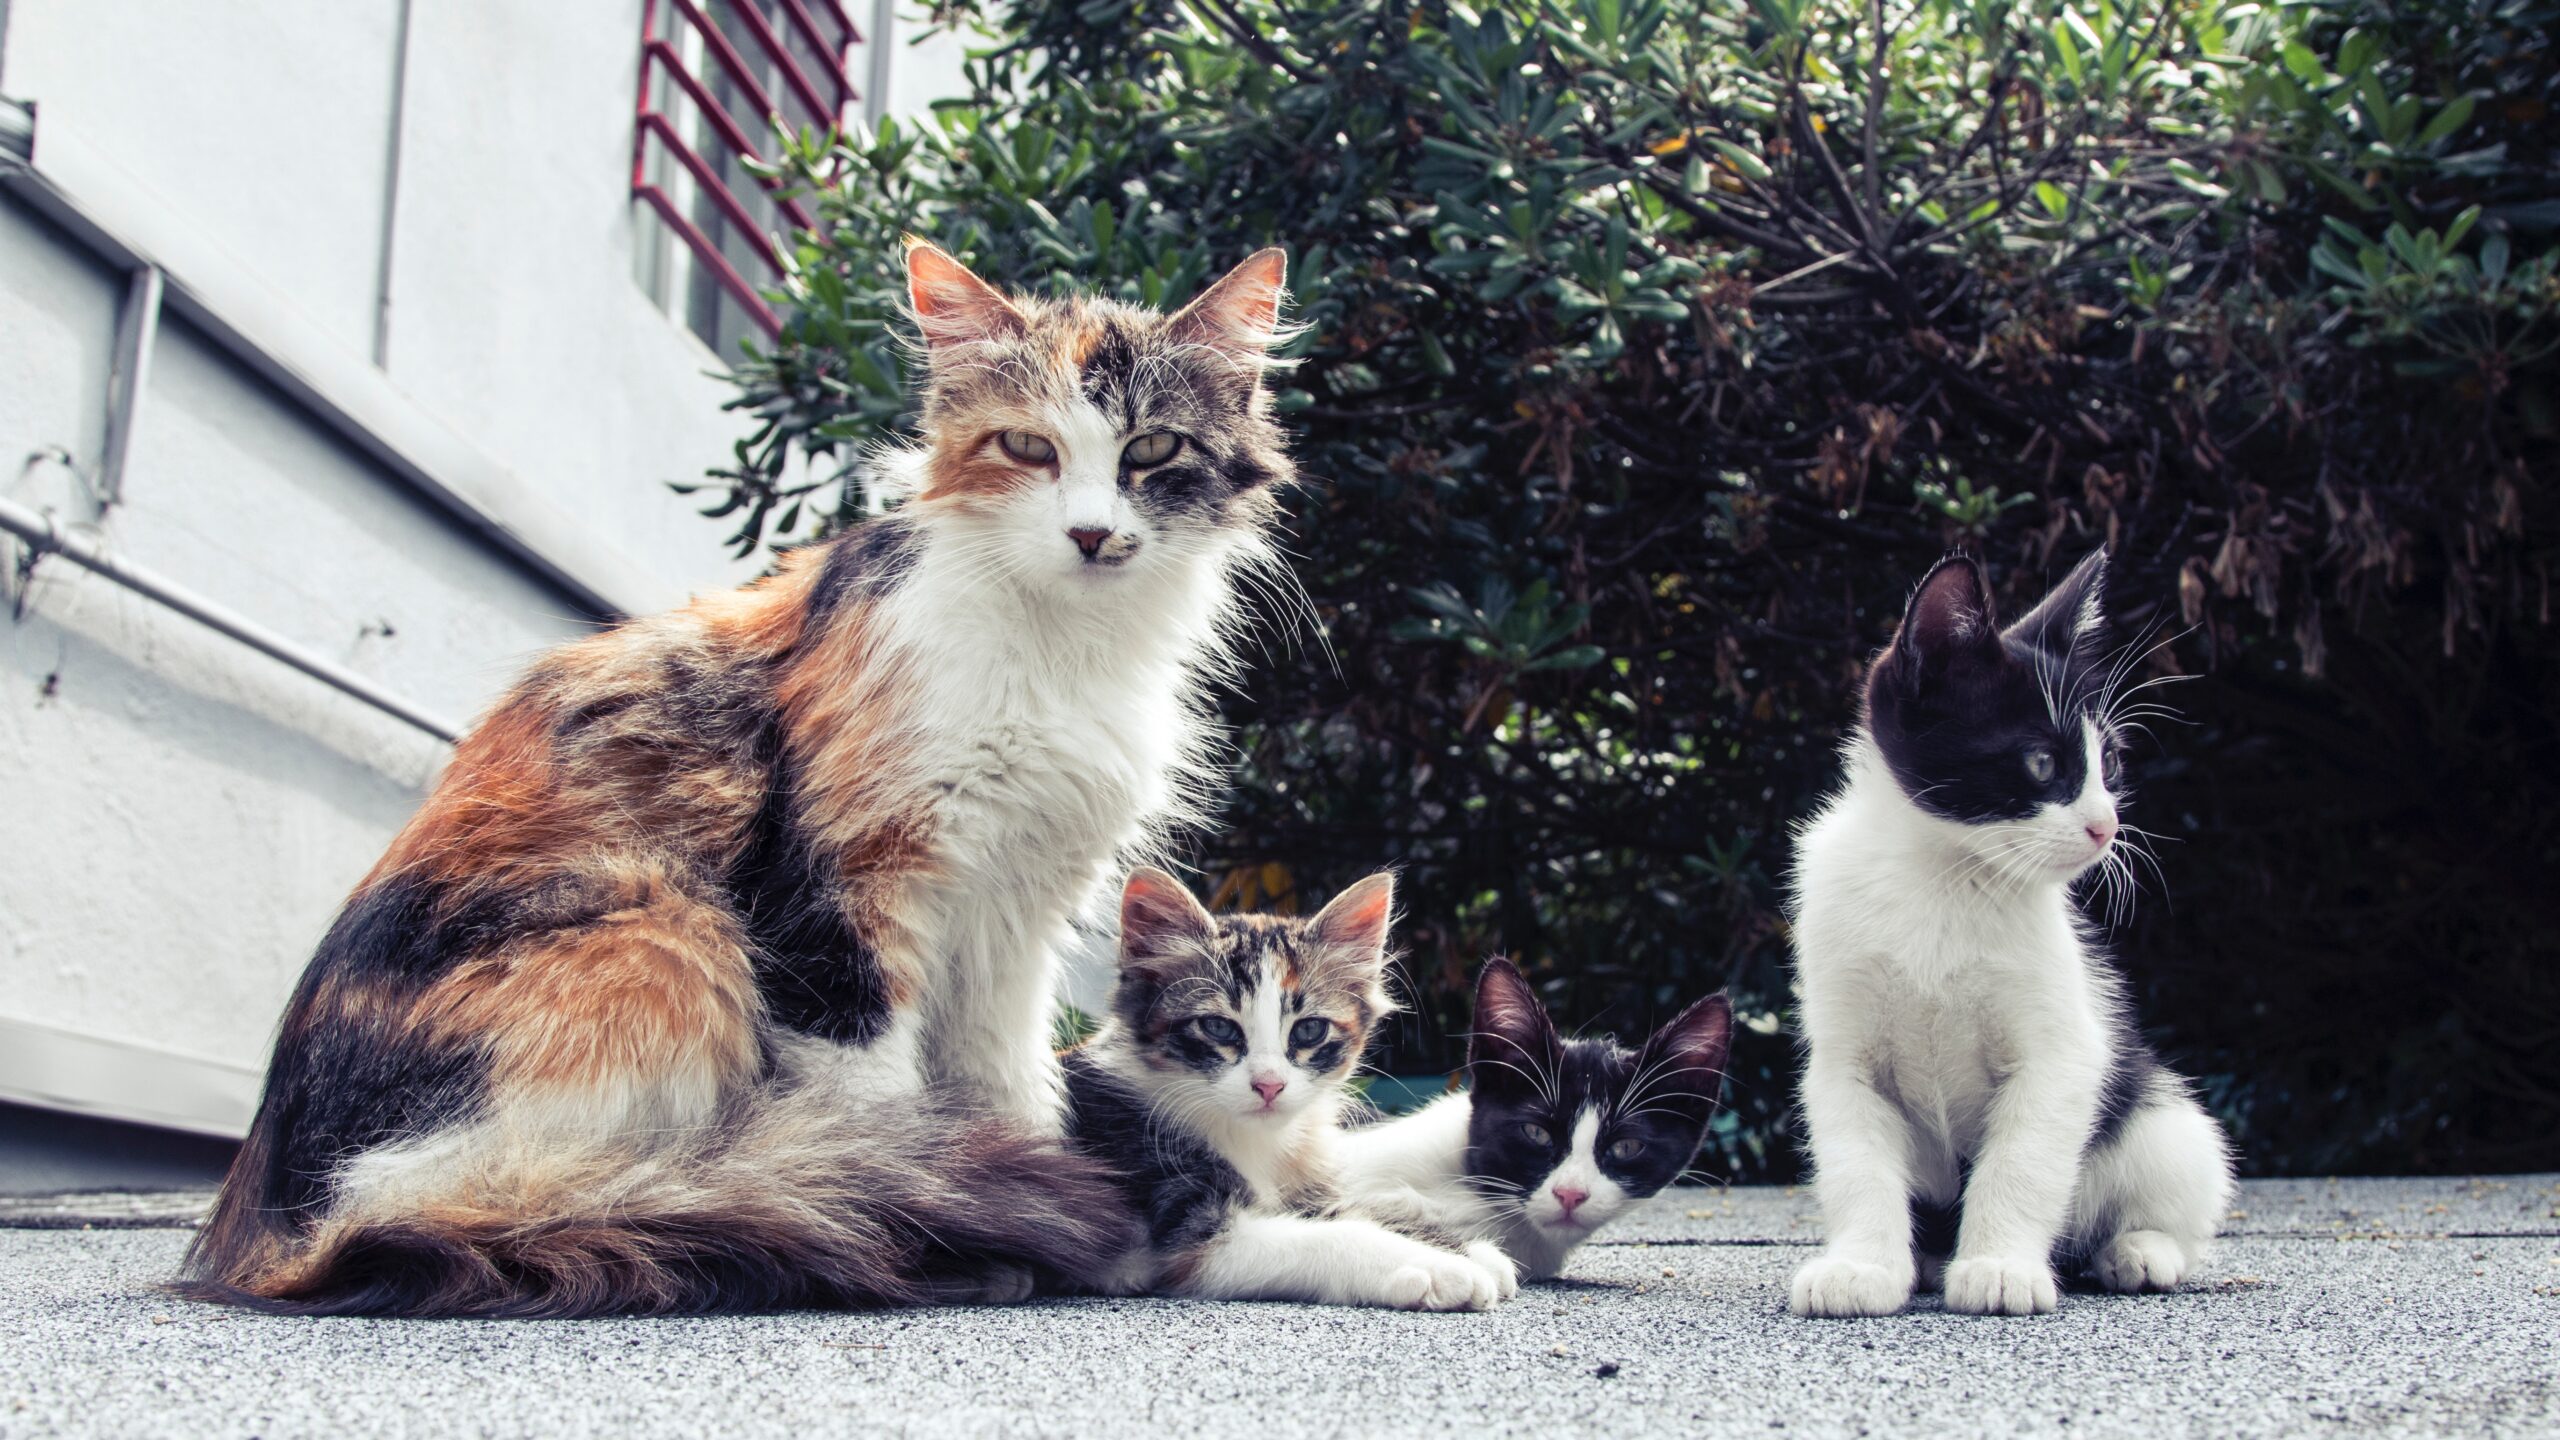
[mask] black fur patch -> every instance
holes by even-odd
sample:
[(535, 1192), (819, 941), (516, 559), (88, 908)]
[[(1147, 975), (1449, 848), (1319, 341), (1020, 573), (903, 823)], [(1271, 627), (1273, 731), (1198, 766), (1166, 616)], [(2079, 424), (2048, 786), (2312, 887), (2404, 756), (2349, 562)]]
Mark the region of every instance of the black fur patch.
[(1157, 1123), (1145, 1098), (1105, 1070), (1080, 1048), (1063, 1057), (1068, 1099), (1067, 1132), (1073, 1147), (1110, 1168), (1129, 1204), (1144, 1218), (1151, 1244), (1163, 1252), (1183, 1249), (1208, 1241), (1223, 1227), (1230, 1212), (1251, 1198), (1244, 1178), (1209, 1147), (1176, 1127)]
[(871, 519), (831, 543), (809, 597), (809, 624), (824, 625), (856, 597), (874, 598), (894, 591), (912, 569), (922, 551), (921, 538), (911, 520), (896, 512)]
[(746, 930), (753, 973), (771, 1024), (840, 1044), (868, 1042), (886, 1027), (891, 1007), (874, 952), (837, 907), (833, 874), (804, 838), (792, 815), (796, 785), (777, 739), (774, 778), (752, 828), (750, 842), (726, 877), (728, 900)]

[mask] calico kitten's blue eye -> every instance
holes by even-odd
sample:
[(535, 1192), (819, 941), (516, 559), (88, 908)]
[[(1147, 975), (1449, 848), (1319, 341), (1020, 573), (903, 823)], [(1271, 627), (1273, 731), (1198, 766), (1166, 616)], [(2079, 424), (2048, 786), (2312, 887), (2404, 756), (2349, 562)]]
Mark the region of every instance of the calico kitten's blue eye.
[(1213, 1043), (1226, 1046), (1240, 1045), (1244, 1038), (1240, 1027), (1230, 1019), (1212, 1016), (1199, 1019), (1195, 1023), (1202, 1035)]
[(1553, 1142), (1551, 1133), (1543, 1126), (1534, 1122), (1521, 1122), (1518, 1127), (1518, 1133), (1531, 1144), (1544, 1148), (1552, 1147)]
[(1299, 1047), (1313, 1047), (1323, 1042), (1331, 1032), (1331, 1022), (1320, 1018), (1311, 1017), (1300, 1020), (1293, 1026), (1290, 1037), (1293, 1044)]
[(1642, 1158), (1648, 1148), (1642, 1139), (1631, 1137), (1615, 1141), (1607, 1151), (1608, 1158), (1621, 1163), (1631, 1163)]
[(1160, 464), (1170, 459), (1180, 447), (1180, 437), (1168, 432), (1159, 431), (1139, 436), (1128, 443), (1124, 450), (1122, 458), (1127, 465), (1142, 467)]
[(1008, 431), (999, 433), (997, 441), (1006, 454), (1017, 461), (1027, 464), (1045, 464), (1057, 459), (1054, 444), (1045, 437), (1029, 432)]
[(2027, 750), (2025, 757), (2025, 768), (2031, 780), (2037, 784), (2048, 784), (2054, 779), (2057, 768), (2054, 752), (2042, 747)]

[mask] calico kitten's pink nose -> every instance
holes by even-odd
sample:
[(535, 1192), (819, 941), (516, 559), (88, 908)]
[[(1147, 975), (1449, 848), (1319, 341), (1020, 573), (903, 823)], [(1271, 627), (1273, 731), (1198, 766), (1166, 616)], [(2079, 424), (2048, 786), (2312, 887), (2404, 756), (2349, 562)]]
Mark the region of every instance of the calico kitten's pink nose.
[(1562, 1217), (1568, 1220), (1572, 1219), (1574, 1210), (1589, 1198), (1589, 1193), (1585, 1190), (1559, 1186), (1550, 1191), (1564, 1212)]
[(1080, 527), (1067, 530), (1068, 536), (1077, 546), (1085, 558), (1089, 560), (1097, 557), (1102, 547), (1112, 536), (1114, 532), (1106, 528), (1092, 528)]
[(1255, 1078), (1251, 1083), (1252, 1088), (1262, 1097), (1263, 1108), (1271, 1108), (1280, 1094), (1285, 1090), (1287, 1083), (1284, 1079), (1273, 1077)]

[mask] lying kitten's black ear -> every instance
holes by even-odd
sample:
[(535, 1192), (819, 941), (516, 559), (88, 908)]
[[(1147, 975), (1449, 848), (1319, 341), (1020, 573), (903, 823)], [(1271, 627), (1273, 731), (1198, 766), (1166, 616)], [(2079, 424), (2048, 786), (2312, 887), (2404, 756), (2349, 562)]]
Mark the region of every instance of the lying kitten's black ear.
[(1123, 972), (1145, 973), (1168, 962), (1185, 963), (1206, 949), (1214, 939), (1215, 921), (1181, 881), (1164, 871), (1142, 866), (1129, 875), (1122, 898), (1119, 964)]
[(2104, 594), (2108, 555), (2103, 547), (2090, 553), (2025, 616), (2006, 631), (2005, 635), (2055, 657), (2066, 657), (2092, 649), (2104, 634)]
[(1733, 1013), (1728, 995), (1719, 992), (1699, 1000), (1656, 1031), (1639, 1051), (1634, 1086), (1641, 1096), (1630, 1096), (1630, 1107), (1670, 1102), (1702, 1122), (1711, 1115), (1720, 1091), (1730, 1050)]
[(1904, 621), (1883, 663), (1906, 692), (1945, 674), (1952, 665), (1967, 658), (1997, 660), (2002, 654), (1989, 588), (1976, 561), (1958, 553), (1941, 560), (1912, 593)]
[(1560, 1044), (1548, 1012), (1515, 964), (1498, 956), (1488, 961), (1479, 975), (1469, 1053), (1470, 1080), (1476, 1089), (1495, 1094), (1542, 1091), (1552, 1075)]

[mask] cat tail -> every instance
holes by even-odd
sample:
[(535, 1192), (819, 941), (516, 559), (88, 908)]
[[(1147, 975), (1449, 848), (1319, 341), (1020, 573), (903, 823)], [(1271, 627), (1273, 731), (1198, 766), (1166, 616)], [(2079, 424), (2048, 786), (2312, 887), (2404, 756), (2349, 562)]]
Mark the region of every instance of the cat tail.
[(442, 1198), (332, 1210), (292, 1243), (252, 1247), (230, 1266), (198, 1244), (174, 1290), (193, 1298), (283, 1314), (538, 1318), (866, 1307), (964, 1299), (1022, 1299), (1034, 1289), (1093, 1289), (1142, 1236), (1110, 1173), (1057, 1141), (947, 1103), (873, 1105), (848, 1113), (840, 1099), (823, 1105), (786, 1093), (761, 1095), (728, 1124), (653, 1151), (479, 1158)]

